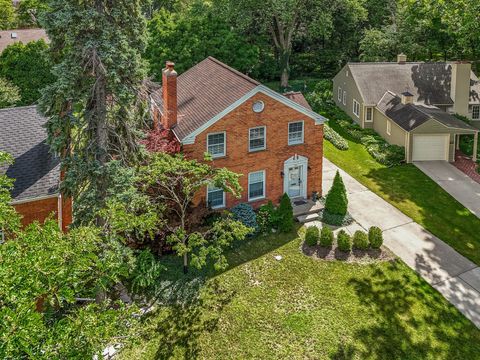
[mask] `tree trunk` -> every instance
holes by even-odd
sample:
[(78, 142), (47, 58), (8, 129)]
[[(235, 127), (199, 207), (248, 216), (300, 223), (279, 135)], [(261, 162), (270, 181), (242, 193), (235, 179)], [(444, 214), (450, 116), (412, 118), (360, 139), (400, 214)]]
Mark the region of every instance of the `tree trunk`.
[(289, 67), (290, 51), (287, 49), (281, 49), (280, 52), (280, 62), (281, 76), (281, 80), (280, 84), (282, 91), (288, 88), (289, 84), (290, 66)]

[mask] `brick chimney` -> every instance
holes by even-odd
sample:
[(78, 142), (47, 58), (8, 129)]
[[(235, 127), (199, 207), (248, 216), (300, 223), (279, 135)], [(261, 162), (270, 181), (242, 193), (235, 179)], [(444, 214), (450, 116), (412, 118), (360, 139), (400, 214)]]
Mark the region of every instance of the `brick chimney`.
[(165, 129), (170, 129), (177, 124), (177, 73), (174, 69), (174, 63), (167, 60), (165, 69), (162, 70), (162, 81), (163, 103), (163, 109), (162, 124)]
[(402, 53), (397, 55), (397, 63), (400, 64), (405, 64), (407, 60), (407, 56), (404, 54)]
[(470, 91), (470, 85), (471, 63), (464, 61), (458, 61), (451, 64), (451, 83), (450, 93), (451, 99), (454, 101), (453, 112), (464, 116), (468, 116), (468, 111)]
[(413, 104), (413, 94), (412, 94), (408, 91), (406, 91), (401, 94), (401, 103), (405, 105), (408, 104)]

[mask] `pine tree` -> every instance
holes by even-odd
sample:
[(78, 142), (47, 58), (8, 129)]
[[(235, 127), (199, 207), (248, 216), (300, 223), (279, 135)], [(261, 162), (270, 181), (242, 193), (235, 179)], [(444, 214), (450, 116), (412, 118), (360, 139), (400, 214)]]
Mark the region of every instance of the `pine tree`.
[(325, 207), (327, 211), (333, 214), (346, 215), (348, 206), (348, 202), (346, 190), (345, 186), (341, 177), (337, 169), (337, 171), (333, 183), (332, 187), (327, 195), (325, 203)]
[[(108, 192), (116, 177), (113, 169), (118, 169), (118, 164), (125, 165), (135, 161), (139, 153), (138, 132), (143, 115), (139, 94), (145, 77), (144, 66), (141, 56), (145, 46), (146, 23), (142, 11), (143, 0), (88, 0), (79, 2), (75, 0), (48, 0), (50, 11), (44, 14), (42, 21), (51, 41), (52, 56), (56, 63), (53, 71), (57, 81), (46, 88), (40, 101), (40, 109), (47, 118), (48, 142), (55, 153), (62, 155), (62, 167), (67, 171), (62, 186), (64, 193), (75, 198), (74, 203), (92, 206), (91, 214), (104, 207)], [(80, 219), (76, 217), (77, 222), (84, 223), (93, 219)], [(96, 217), (97, 223), (101, 224), (103, 219)], [(111, 166), (114, 161), (117, 165)]]

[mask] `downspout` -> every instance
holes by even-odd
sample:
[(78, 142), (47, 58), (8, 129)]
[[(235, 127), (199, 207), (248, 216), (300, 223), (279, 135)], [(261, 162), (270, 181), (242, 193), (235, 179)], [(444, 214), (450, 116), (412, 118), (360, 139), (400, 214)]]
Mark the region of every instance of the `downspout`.
[(63, 232), (63, 205), (62, 196), (63, 195), (59, 194), (58, 199), (58, 222), (60, 230)]

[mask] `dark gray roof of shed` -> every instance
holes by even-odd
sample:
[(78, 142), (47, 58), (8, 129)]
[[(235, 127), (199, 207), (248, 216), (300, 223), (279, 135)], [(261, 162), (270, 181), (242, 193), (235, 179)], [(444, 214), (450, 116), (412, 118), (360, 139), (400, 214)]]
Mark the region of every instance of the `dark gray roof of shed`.
[(13, 201), (32, 199), (57, 194), (60, 176), (59, 159), (49, 152), (49, 147), (46, 143), (47, 135), (44, 125), (47, 120), (37, 112), (36, 106), (0, 109), (0, 151), (7, 152), (15, 158), (14, 164), (8, 167), (0, 167), (0, 172), (16, 180), (12, 193)]
[(476, 129), (466, 123), (443, 111), (435, 107), (418, 104), (402, 104), (400, 97), (388, 90), (382, 97), (377, 105), (378, 110), (379, 110), (406, 131), (410, 131), (425, 123), (431, 119), (435, 120), (450, 128), (469, 130), (475, 131)]
[[(390, 63), (349, 63), (348, 66), (353, 77), (364, 99), (365, 103), (370, 104), (376, 104), (387, 91), (391, 91), (398, 94), (408, 91), (413, 94), (415, 102), (430, 105), (449, 105), (453, 104), (450, 94), (451, 74), (452, 69), (451, 64), (443, 62), (428, 63), (418, 62), (410, 62), (402, 64), (392, 62)], [(476, 75), (471, 71), (471, 82), (470, 103), (480, 103), (480, 84)]]

